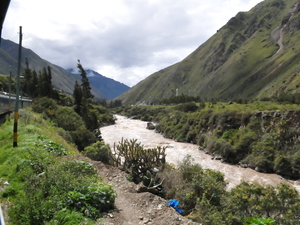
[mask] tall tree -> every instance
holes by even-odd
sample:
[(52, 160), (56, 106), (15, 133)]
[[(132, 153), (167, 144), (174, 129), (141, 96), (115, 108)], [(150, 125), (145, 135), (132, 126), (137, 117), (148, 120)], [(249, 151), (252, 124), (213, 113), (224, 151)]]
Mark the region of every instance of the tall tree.
[(42, 97), (52, 97), (53, 88), (51, 80), (52, 80), (51, 70), (49, 66), (48, 69), (48, 71), (44, 66), (41, 73), (41, 71), (39, 71), (38, 81), (39, 85), (39, 96)]
[(82, 89), (82, 97), (86, 99), (86, 100), (90, 100), (91, 101), (94, 96), (91, 93), (91, 89), (89, 81), (85, 71), (80, 62), (80, 60), (78, 60), (77, 68), (80, 70), (81, 79), (82, 83), (81, 85)]
[(82, 95), (82, 90), (80, 86), (77, 81), (77, 79), (75, 82), (73, 94), (75, 107), (75, 110), (79, 115), (81, 111)]
[(32, 81), (31, 92), (30, 90), (31, 94), (31, 95), (33, 98), (38, 97), (38, 92), (39, 88), (38, 83), (38, 76), (36, 71), (34, 69), (32, 72)]
[(22, 83), (21, 85), (23, 93), (27, 94), (27, 95), (31, 96), (32, 86), (31, 88), (32, 84), (32, 72), (30, 68), (29, 69), (29, 64), (27, 56), (25, 59), (25, 64), (26, 66), (24, 71), (23, 74), (24, 79), (22, 79)]

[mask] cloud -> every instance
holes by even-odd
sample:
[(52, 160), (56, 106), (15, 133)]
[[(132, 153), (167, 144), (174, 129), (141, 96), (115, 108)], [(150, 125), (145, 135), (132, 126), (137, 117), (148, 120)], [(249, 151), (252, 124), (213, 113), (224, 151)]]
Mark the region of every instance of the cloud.
[(43, 58), (65, 68), (75, 68), (79, 58), (84, 68), (95, 70), (103, 75), (114, 79), (131, 86), (153, 73), (163, 68), (173, 64), (183, 59), (211, 36), (231, 18), (241, 11), (247, 11), (262, 0), (217, 0), (205, 1), (187, 0), (183, 1), (177, 0), (114, 0), (110, 1), (104, 0), (87, 0), (83, 1), (62, 0), (29, 0), (25, 1), (15, 0), (11, 3), (4, 22), (3, 37), (18, 43), (18, 27), (23, 26), (23, 46), (31, 49)]

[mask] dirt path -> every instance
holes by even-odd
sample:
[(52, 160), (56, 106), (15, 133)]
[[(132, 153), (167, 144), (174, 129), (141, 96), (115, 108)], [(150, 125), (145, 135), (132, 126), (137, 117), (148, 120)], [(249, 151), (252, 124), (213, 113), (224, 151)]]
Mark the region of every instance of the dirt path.
[(141, 224), (164, 225), (200, 225), (185, 218), (168, 206), (168, 201), (158, 196), (147, 192), (141, 193), (137, 193), (137, 185), (131, 182), (126, 179), (126, 173), (116, 168), (105, 165), (100, 162), (91, 160), (88, 158), (81, 156), (74, 156), (76, 157), (94, 164), (97, 169), (99, 175), (104, 178), (104, 180), (112, 185), (117, 192), (117, 196), (115, 204), (117, 208), (110, 213), (105, 214), (103, 219), (100, 219), (99, 224), (110, 225), (137, 225)]

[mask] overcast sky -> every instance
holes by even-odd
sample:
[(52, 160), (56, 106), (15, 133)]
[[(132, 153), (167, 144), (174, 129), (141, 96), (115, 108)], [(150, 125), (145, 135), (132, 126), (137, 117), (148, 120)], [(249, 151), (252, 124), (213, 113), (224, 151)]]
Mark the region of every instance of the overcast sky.
[(133, 86), (146, 77), (159, 70), (182, 60), (210, 37), (230, 19), (240, 11), (247, 11), (263, 0), (86, 0), (82, 1), (72, 0), (11, 0), (9, 8), (3, 25), (2, 38), (19, 43), (19, 26), (22, 26), (23, 34), (23, 47), (29, 48), (43, 58), (64, 68), (76, 68), (78, 58), (85, 69), (92, 69), (105, 76), (112, 78), (129, 86)]

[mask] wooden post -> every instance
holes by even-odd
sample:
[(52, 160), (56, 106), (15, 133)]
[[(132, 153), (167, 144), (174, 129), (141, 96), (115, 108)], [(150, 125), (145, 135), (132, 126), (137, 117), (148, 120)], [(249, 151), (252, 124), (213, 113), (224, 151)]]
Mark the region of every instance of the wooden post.
[(13, 147), (17, 147), (18, 146), (17, 142), (18, 136), (18, 122), (19, 114), (18, 116), (19, 106), (19, 102), (20, 84), (20, 76), (21, 62), (22, 44), (22, 28), (20, 25), (19, 40), (19, 44), (18, 61), (17, 76), (16, 93), (16, 100), (14, 118), (14, 126), (13, 130), (14, 134)]

